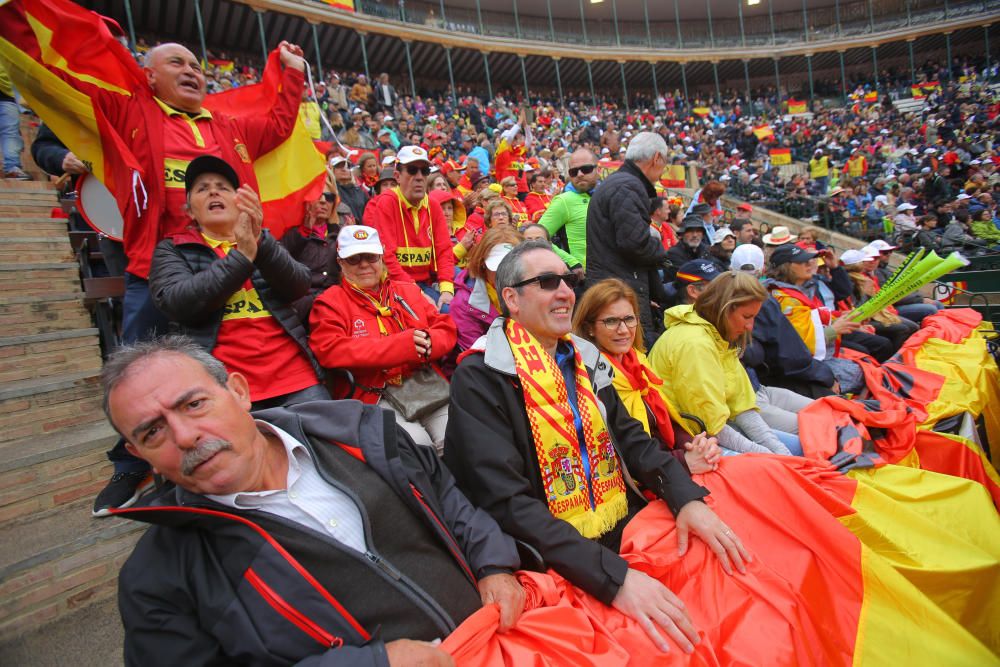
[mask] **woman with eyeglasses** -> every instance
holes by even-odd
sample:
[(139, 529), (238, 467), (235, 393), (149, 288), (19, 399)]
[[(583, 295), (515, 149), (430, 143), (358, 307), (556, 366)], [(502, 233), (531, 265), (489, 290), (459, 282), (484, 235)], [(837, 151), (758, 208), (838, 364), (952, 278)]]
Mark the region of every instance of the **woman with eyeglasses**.
[(460, 272), (456, 280), (456, 293), (449, 312), (457, 328), (459, 350), (467, 350), (482, 336), (486, 333), (492, 323), (499, 315), (499, 302), (495, 287), (496, 270), (501, 261), (512, 248), (522, 241), (522, 236), (518, 231), (507, 225), (501, 225), (486, 231), (467, 255), (467, 268)]
[[(654, 372), (665, 381), (664, 392), (669, 403), (682, 412), (696, 416), (704, 422), (709, 435), (716, 436), (725, 454), (753, 452), (802, 455), (801, 445), (797, 436), (773, 430), (760, 416), (755, 392), (748, 374), (740, 362), (740, 356), (750, 342), (754, 320), (769, 294), (754, 276), (743, 272), (727, 271), (710, 282), (693, 304), (676, 306), (665, 313), (666, 330), (653, 346), (649, 356), (649, 363)], [(690, 433), (690, 425), (681, 423)]]
[(606, 279), (589, 288), (577, 304), (573, 319), (574, 333), (594, 343), (614, 368), (613, 385), (630, 415), (641, 423), (646, 431), (681, 460), (692, 474), (708, 473), (716, 469), (721, 452), (715, 439), (700, 434), (688, 439), (685, 444), (675, 447), (675, 425), (681, 418), (665, 396), (663, 380), (651, 369), (643, 350), (641, 325), (636, 315), (638, 303), (635, 293), (628, 285), (617, 279)]
[(485, 228), (489, 229), (499, 226), (509, 226), (516, 229), (518, 227), (514, 223), (514, 214), (506, 200), (502, 196), (490, 200), (485, 204), (483, 213)]
[[(310, 346), (323, 368), (349, 370), (354, 380), (353, 398), (372, 404), (381, 403), (386, 392), (403, 385), (424, 365), (428, 365), (443, 378), (440, 361), (452, 352), (456, 342), (456, 328), (451, 317), (436, 310), (415, 283), (408, 281), (397, 281), (389, 277), (383, 259), (383, 247), (378, 230), (365, 226), (349, 226), (341, 229), (338, 239), (338, 259), (343, 275), (341, 283), (328, 289), (316, 299), (310, 318)], [(396, 412), (396, 420), (417, 444), (435, 447), (438, 453), (442, 452), (447, 418), (446, 403), (415, 421), (406, 421)], [(333, 395), (343, 395), (334, 387)]]
[(336, 240), (340, 227), (340, 222), (337, 210), (338, 196), (334, 187), (333, 191), (328, 187), (317, 200), (307, 203), (305, 217), (301, 224), (286, 231), (280, 241), (294, 259), (308, 267), (311, 275), (310, 293), (292, 303), (303, 322), (308, 322), (309, 312), (316, 297), (327, 288), (340, 282), (341, 273), (336, 256)]

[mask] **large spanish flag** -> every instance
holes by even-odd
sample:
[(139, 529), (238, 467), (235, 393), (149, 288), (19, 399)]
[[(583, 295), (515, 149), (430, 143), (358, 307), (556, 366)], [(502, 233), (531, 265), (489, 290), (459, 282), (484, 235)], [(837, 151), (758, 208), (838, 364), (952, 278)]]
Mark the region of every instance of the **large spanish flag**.
[(353, 0), (320, 0), (324, 3), (336, 8), (348, 11), (353, 12), (355, 11), (354, 4)]
[(923, 666), (996, 664), (1000, 641), (1000, 519), (980, 486), (963, 479), (897, 466), (841, 474), (826, 465), (794, 457), (748, 455), (724, 458), (718, 471), (695, 478), (712, 492), (705, 501), (738, 534), (754, 558), (746, 574), (726, 575), (708, 546), (696, 538), (686, 556), (678, 557), (674, 519), (662, 501), (654, 502), (637, 515), (625, 529), (621, 552), (631, 566), (659, 580), (681, 598), (702, 639), (693, 654), (658, 652), (636, 622), (580, 591), (554, 572), (520, 574), (528, 594), (528, 609), (513, 630), (498, 635), (496, 608), (484, 608), (465, 621), (442, 645), (462, 665), (670, 665)]
[(798, 114), (802, 114), (807, 112), (807, 102), (793, 98), (789, 98), (788, 103), (788, 113), (793, 115)]
[(686, 169), (684, 165), (666, 165), (663, 170), (660, 180), (660, 184), (665, 188), (682, 188), (686, 187)]
[(753, 128), (753, 132), (758, 139), (762, 141), (769, 138), (773, 138), (773, 130), (769, 125), (765, 124)]
[(864, 101), (869, 104), (878, 102), (878, 95), (877, 91), (872, 91), (865, 93), (864, 97)]

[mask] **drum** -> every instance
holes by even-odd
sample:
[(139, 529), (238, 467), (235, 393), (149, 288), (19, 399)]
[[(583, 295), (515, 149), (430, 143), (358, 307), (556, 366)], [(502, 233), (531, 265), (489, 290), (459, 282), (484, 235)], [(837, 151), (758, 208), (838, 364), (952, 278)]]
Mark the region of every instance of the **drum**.
[(124, 220), (119, 210), (117, 202), (108, 189), (94, 176), (88, 173), (83, 175), (78, 179), (76, 187), (77, 193), (77, 209), (85, 221), (96, 231), (115, 241), (122, 241), (123, 237)]

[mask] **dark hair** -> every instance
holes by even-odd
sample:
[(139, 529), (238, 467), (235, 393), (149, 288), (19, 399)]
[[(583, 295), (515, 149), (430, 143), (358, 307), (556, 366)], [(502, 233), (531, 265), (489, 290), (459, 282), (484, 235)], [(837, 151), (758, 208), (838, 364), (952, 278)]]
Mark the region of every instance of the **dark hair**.
[(100, 379), (103, 392), (102, 408), (112, 426), (118, 430), (111, 417), (109, 400), (110, 394), (128, 375), (133, 366), (161, 354), (175, 354), (187, 357), (200, 364), (208, 374), (221, 386), (227, 386), (228, 373), (223, 363), (213, 356), (204, 348), (196, 343), (189, 336), (171, 335), (120, 347), (105, 362), (101, 372)]
[[(504, 317), (509, 317), (509, 310), (503, 295), (504, 290), (524, 280), (522, 257), (531, 252), (539, 250), (546, 250), (552, 253), (552, 246), (547, 241), (539, 240), (521, 242), (502, 260), (496, 271), (495, 284), (495, 289), (499, 298), (501, 313)], [(515, 288), (520, 294), (520, 288)]]

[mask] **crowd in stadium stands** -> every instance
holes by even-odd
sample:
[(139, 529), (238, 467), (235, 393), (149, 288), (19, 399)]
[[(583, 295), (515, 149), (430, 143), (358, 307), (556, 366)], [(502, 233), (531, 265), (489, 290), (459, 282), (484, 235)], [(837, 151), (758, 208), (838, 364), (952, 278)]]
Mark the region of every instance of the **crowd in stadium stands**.
[[(691, 621), (670, 591), (617, 556), (623, 528), (648, 498), (664, 498), (682, 530), (711, 543), (727, 571), (748, 559), (738, 536), (699, 500), (708, 492), (689, 477), (713, 470), (721, 457), (749, 452), (802, 454), (796, 414), (818, 397), (862, 391), (861, 367), (839, 353), (844, 346), (885, 361), (941, 304), (916, 294), (861, 323), (848, 316), (887, 280), (892, 251), (917, 247), (980, 253), (1000, 244), (997, 95), (967, 62), (923, 67), (925, 106), (902, 114), (887, 95), (871, 102), (863, 85), (846, 107), (794, 113), (774, 90), (749, 106), (736, 96), (719, 105), (670, 93), (631, 110), (575, 96), (566, 108), (500, 96), (488, 102), (460, 90), (456, 108), (447, 95), (411, 98), (387, 77), (330, 72), (313, 95), (306, 89), (302, 49), (281, 43), (282, 83), (272, 116), (245, 123), (202, 111), (205, 94), (257, 81), (258, 70), (225, 64), (203, 73), (197, 57), (179, 44), (142, 48), (150, 86), (107, 112), (139, 123), (130, 145), (150, 175), (175, 162), (185, 173), (167, 183), (146, 181), (154, 218), (126, 219), (125, 343), (137, 343), (170, 332), (187, 336), (127, 348), (105, 367), (108, 415), (124, 438), (115, 452), (116, 476), (94, 504), (99, 517), (136, 504), (135, 517), (155, 524), (122, 572), (127, 662), (206, 663), (226, 655), (245, 662), (304, 659), (304, 649), (274, 635), (250, 590), (275, 589), (308, 605), (315, 595), (303, 566), (366, 618), (340, 617), (335, 633), (347, 664), (404, 664), (436, 649), (404, 640), (444, 636), (482, 603), (499, 602), (506, 627), (518, 616), (525, 595), (511, 575), (520, 560), (512, 536), (581, 589), (637, 620), (651, 618), (682, 648), (698, 640)], [(328, 172), (322, 194), (307, 204), (300, 224), (271, 236), (249, 163), (290, 133), (297, 117), (325, 148)], [(39, 164), (54, 176), (78, 171), (72, 154), (50, 131), (35, 142)], [(779, 225), (761, 235), (754, 207), (768, 207), (816, 223), (797, 235)], [(671, 166), (693, 167), (702, 185), (687, 202), (660, 181)], [(240, 522), (265, 510), (261, 524), (290, 547), (302, 565)], [(871, 240), (863, 249), (835, 252), (829, 230)], [(590, 495), (570, 482), (576, 469), (595, 483)], [(152, 491), (150, 466), (177, 486)], [(315, 406), (330, 396), (360, 399), (321, 411)], [(385, 643), (369, 642), (362, 629), (381, 625)], [(22, 178), (20, 166), (8, 162), (4, 139), (5, 178)], [(542, 419), (548, 405), (567, 418), (556, 425)], [(204, 538), (183, 537), (182, 524), (203, 527)], [(567, 433), (578, 442), (559, 448), (555, 435)], [(665, 641), (648, 622), (642, 626), (659, 646)], [(5, 120), (12, 93), (0, 88)], [(700, 425), (681, 424), (681, 413), (695, 415)]]

